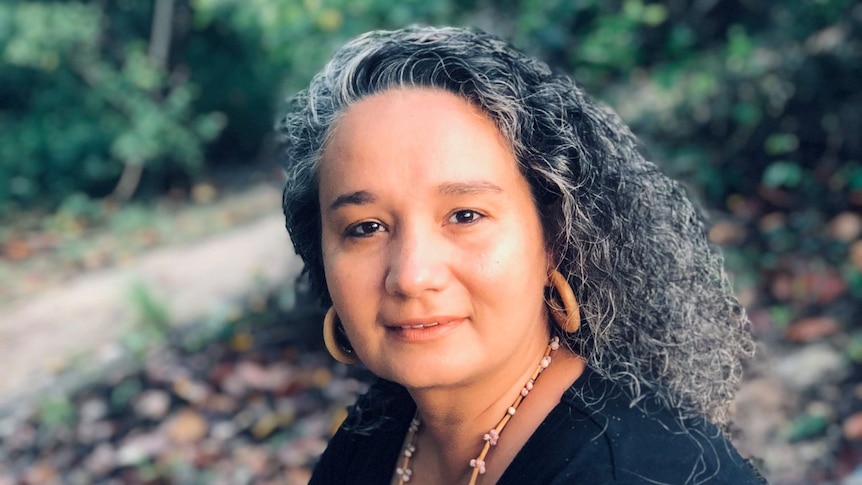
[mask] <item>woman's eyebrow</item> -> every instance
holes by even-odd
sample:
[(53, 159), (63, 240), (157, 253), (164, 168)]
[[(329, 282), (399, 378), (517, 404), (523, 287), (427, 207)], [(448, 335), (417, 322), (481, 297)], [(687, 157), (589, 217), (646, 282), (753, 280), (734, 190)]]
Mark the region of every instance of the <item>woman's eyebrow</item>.
[(329, 211), (334, 211), (346, 205), (362, 205), (371, 203), (377, 201), (376, 195), (364, 190), (353, 192), (341, 195), (336, 198), (329, 207)]
[(499, 193), (503, 192), (503, 189), (497, 185), (487, 181), (478, 180), (480, 181), (454, 182), (450, 182), (439, 184), (437, 187), (438, 192), (445, 195), (467, 195), (485, 193)]
[[(469, 181), (465, 182), (448, 182), (440, 184), (436, 187), (438, 192), (445, 195), (467, 195), (485, 193), (500, 193), (504, 190), (497, 185), (487, 181)], [(363, 205), (375, 202), (377, 198), (372, 192), (361, 190), (338, 196), (329, 206), (329, 211), (334, 211), (344, 206), (351, 205)]]

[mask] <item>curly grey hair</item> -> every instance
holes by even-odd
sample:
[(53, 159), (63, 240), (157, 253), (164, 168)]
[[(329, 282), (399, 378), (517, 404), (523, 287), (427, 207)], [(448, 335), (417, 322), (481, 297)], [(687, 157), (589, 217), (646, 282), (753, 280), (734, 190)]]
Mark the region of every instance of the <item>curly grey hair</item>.
[(511, 145), (541, 215), (546, 242), (578, 298), (583, 325), (579, 332), (563, 335), (566, 343), (599, 373), (623, 386), (635, 403), (649, 398), (678, 411), (681, 418), (703, 417), (721, 426), (726, 425), (728, 405), (739, 383), (743, 359), (754, 351), (747, 319), (728, 283), (721, 256), (710, 247), (700, 215), (679, 185), (665, 176), (638, 152), (636, 139), (615, 114), (593, 102), (570, 78), (553, 74), (547, 65), (529, 57), (489, 34), (454, 28), (414, 27), (402, 30), (368, 32), (345, 45), (303, 91), (293, 97), (288, 114), (279, 122), (278, 131), (286, 172), (283, 206), (288, 230), (296, 250), (305, 262), (311, 285), (324, 304), (331, 303), (323, 274), (317, 167), (329, 134), (345, 109), (368, 96), (391, 89), (417, 87), (443, 89), (464, 98), (487, 113)]

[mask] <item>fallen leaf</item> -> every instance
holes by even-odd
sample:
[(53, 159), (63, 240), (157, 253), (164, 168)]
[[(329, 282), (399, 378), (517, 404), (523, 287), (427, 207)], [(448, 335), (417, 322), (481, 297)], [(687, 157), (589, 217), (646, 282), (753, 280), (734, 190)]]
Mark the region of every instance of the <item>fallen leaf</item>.
[(236, 373), (246, 387), (257, 390), (263, 390), (272, 391), (280, 389), (284, 387), (289, 383), (293, 373), (289, 366), (276, 364), (268, 366), (264, 366), (250, 361), (243, 361), (238, 364), (236, 368)]
[(785, 227), (785, 220), (786, 218), (784, 214), (780, 212), (773, 212), (763, 216), (759, 221), (758, 226), (761, 232), (765, 234)]
[(851, 245), (849, 251), (849, 258), (855, 268), (862, 271), (862, 240), (858, 240)]
[(251, 349), (254, 345), (254, 337), (248, 332), (238, 332), (233, 335), (230, 341), (230, 345), (231, 349), (238, 353), (246, 352)]
[(203, 439), (206, 435), (208, 431), (208, 424), (205, 418), (192, 409), (187, 408), (178, 412), (166, 422), (165, 427), (168, 437), (173, 441), (177, 443), (194, 443)]
[(829, 317), (814, 317), (799, 320), (791, 324), (787, 329), (785, 333), (785, 338), (790, 341), (800, 343), (805, 343), (817, 340), (833, 335), (839, 331), (840, 327), (836, 319)]
[(710, 241), (716, 244), (724, 246), (736, 244), (742, 241), (745, 237), (745, 229), (739, 224), (729, 220), (720, 220), (713, 224), (708, 233), (708, 237)]
[(828, 227), (829, 234), (834, 238), (843, 242), (849, 242), (859, 237), (862, 232), (862, 216), (852, 212), (847, 211), (839, 214), (830, 221)]
[(268, 412), (259, 417), (252, 428), (252, 434), (257, 439), (263, 439), (269, 436), (279, 427), (281, 420), (277, 413), (272, 412)]
[(185, 376), (182, 376), (175, 381), (173, 385), (173, 389), (176, 395), (189, 402), (195, 404), (200, 404), (206, 401), (212, 392), (212, 390), (206, 384), (195, 381)]
[(31, 247), (28, 242), (22, 239), (14, 239), (3, 245), (3, 256), (8, 259), (14, 261), (21, 261), (30, 257), (33, 252)]
[(254, 475), (263, 475), (267, 469), (270, 461), (270, 455), (265, 449), (255, 446), (242, 446), (235, 451), (235, 459), (238, 464), (245, 467)]
[(47, 463), (39, 462), (26, 472), (25, 482), (29, 485), (33, 485), (52, 484), (59, 483), (59, 475), (57, 469), (53, 466)]
[(135, 400), (134, 409), (137, 414), (143, 417), (154, 420), (159, 420), (165, 416), (169, 409), (171, 403), (170, 396), (165, 392), (161, 390), (149, 390), (141, 393)]
[(117, 461), (116, 453), (113, 447), (108, 443), (102, 443), (96, 447), (84, 461), (84, 467), (91, 473), (98, 476), (105, 475), (115, 468)]
[(851, 441), (857, 441), (862, 440), (862, 410), (851, 415), (843, 421), (842, 428), (843, 434), (845, 438)]
[(158, 430), (147, 433), (135, 435), (125, 439), (119, 447), (116, 453), (116, 460), (118, 465), (125, 466), (138, 464), (162, 453), (168, 448), (169, 444), (167, 438), (163, 432)]

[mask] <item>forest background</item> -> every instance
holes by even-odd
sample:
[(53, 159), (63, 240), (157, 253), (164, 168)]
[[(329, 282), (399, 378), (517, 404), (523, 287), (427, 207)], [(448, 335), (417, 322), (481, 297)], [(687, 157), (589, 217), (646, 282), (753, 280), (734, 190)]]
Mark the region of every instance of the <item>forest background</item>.
[[(18, 286), (27, 265), (40, 258), (55, 261), (68, 243), (102, 231), (120, 235), (152, 222), (148, 211), (212, 201), (248, 187), (251, 181), (277, 178), (271, 129), (285, 98), (300, 89), (346, 39), (371, 29), (396, 28), (415, 23), (472, 26), (495, 33), (575, 79), (597, 98), (616, 110), (643, 142), (644, 150), (670, 175), (682, 181), (713, 218), (709, 238), (723, 248), (737, 294), (749, 310), (756, 336), (777, 346), (773, 357), (787, 356), (788, 376), (803, 373), (789, 361), (814, 370), (814, 381), (787, 384), (794, 390), (793, 402), (782, 403), (789, 420), (773, 438), (808, 449), (806, 476), (788, 477), (776, 472), (769, 478), (778, 483), (862, 483), (862, 389), (858, 384), (862, 360), (862, 92), (862, 6), (851, 0), (694, 0), (690, 1), (596, 0), (286, 0), (4, 1), (0, 13), (0, 304), (27, 296)], [(185, 483), (152, 459), (134, 476), (146, 483)], [(70, 409), (45, 406), (31, 418), (38, 424), (54, 411), (62, 425), (80, 417), (74, 401)], [(76, 260), (73, 270), (112, 263), (109, 255), (97, 262)], [(0, 458), (24, 460), (7, 448)], [(24, 477), (27, 465), (9, 467)], [(44, 446), (30, 454), (44, 459)], [(151, 474), (164, 482), (143, 480)]]

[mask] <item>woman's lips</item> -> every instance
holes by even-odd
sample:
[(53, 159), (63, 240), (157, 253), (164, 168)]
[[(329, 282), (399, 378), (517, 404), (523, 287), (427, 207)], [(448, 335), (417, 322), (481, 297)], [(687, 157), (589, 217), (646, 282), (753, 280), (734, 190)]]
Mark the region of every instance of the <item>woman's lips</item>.
[(457, 326), (457, 324), (465, 320), (462, 318), (456, 318), (449, 317), (437, 319), (427, 319), (423, 321), (403, 321), (387, 327), (388, 330), (398, 338), (410, 342), (416, 342), (435, 339), (446, 334)]
[(428, 316), (411, 318), (383, 319), (387, 327), (394, 328), (410, 329), (408, 328), (418, 329), (440, 325), (444, 325), (456, 321), (462, 320), (464, 317), (451, 315), (432, 315)]
[(437, 326), (441, 323), (439, 322), (433, 322), (427, 324), (405, 325), (398, 326), (403, 330), (412, 329), (422, 329)]

